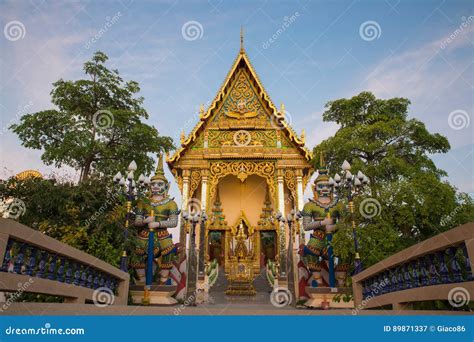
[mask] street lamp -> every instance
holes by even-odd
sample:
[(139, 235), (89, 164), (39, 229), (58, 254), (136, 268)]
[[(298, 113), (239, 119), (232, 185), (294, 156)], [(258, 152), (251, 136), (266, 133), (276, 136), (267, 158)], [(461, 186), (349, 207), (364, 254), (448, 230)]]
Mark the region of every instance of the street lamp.
[(287, 277), (288, 289), (295, 299), (295, 286), (294, 279), (295, 275), (294, 268), (294, 259), (293, 252), (294, 234), (293, 229), (296, 223), (303, 215), (298, 211), (293, 209), (285, 218), (279, 211), (276, 215), (276, 219), (282, 224), (288, 223), (289, 233), (289, 240), (287, 252), (286, 263), (287, 272), (288, 278)]
[(182, 217), (187, 223), (191, 224), (189, 245), (188, 262), (187, 273), (188, 271), (187, 286), (186, 285), (187, 296), (186, 294), (188, 305), (196, 305), (196, 298), (197, 290), (196, 292), (197, 272), (197, 264), (196, 245), (195, 240), (196, 232), (196, 227), (198, 223), (201, 225), (201, 229), (205, 229), (204, 226), (208, 218), (206, 213), (204, 211), (200, 212), (194, 212), (182, 211)]
[(334, 177), (329, 179), (329, 185), (333, 187), (333, 191), (337, 193), (337, 197), (338, 201), (345, 193), (347, 197), (350, 214), (352, 229), (354, 242), (355, 258), (355, 264), (354, 275), (362, 271), (362, 265), (359, 254), (359, 247), (358, 243), (354, 213), (354, 204), (353, 199), (362, 192), (364, 188), (369, 182), (369, 178), (359, 170), (354, 176), (351, 172), (351, 166), (347, 160), (344, 160), (342, 167), (342, 177), (337, 172)]
[(125, 272), (128, 272), (128, 256), (126, 243), (128, 238), (128, 228), (133, 215), (132, 206), (132, 202), (141, 198), (145, 195), (146, 189), (150, 183), (150, 179), (142, 174), (138, 177), (137, 182), (134, 179), (134, 173), (137, 169), (137, 165), (135, 161), (132, 161), (127, 168), (127, 177), (122, 176), (121, 172), (118, 172), (113, 178), (114, 183), (120, 194), (126, 198), (126, 219), (124, 229), (124, 247), (120, 263), (120, 269)]

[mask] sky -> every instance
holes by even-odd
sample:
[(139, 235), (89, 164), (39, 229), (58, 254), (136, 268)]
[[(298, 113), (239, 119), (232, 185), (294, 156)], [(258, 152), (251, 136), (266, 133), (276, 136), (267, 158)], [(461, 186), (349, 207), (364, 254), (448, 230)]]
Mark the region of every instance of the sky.
[[(474, 1), (468, 1), (292, 1), (142, 1), (134, 0), (100, 1), (50, 1), (36, 0), (10, 1), (0, 0), (0, 23), (3, 33), (0, 37), (0, 177), (4, 178), (26, 169), (36, 169), (46, 174), (59, 171), (40, 162), (41, 151), (25, 149), (8, 127), (24, 114), (52, 108), (50, 98), (51, 84), (59, 79), (75, 80), (83, 77), (82, 66), (98, 49), (109, 56), (108, 66), (119, 70), (124, 79), (139, 81), (145, 106), (150, 116), (148, 123), (154, 125), (161, 134), (171, 136), (178, 142), (182, 128), (188, 134), (196, 122), (200, 104), (207, 106), (211, 103), (238, 53), (240, 45), (240, 26), (244, 27), (246, 52), (275, 105), (285, 104), (289, 121), (296, 131), (306, 130), (307, 146), (311, 148), (337, 131), (337, 124), (322, 121), (325, 103), (332, 100), (352, 97), (363, 91), (371, 91), (379, 98), (405, 97), (411, 100), (409, 117), (424, 121), (430, 132), (442, 134), (450, 140), (451, 150), (446, 154), (432, 156), (438, 166), (448, 172), (448, 180), (461, 191), (474, 194), (473, 114), (474, 104)], [(58, 172), (77, 177), (72, 170), (65, 168)], [(172, 193), (179, 197), (175, 185)]]

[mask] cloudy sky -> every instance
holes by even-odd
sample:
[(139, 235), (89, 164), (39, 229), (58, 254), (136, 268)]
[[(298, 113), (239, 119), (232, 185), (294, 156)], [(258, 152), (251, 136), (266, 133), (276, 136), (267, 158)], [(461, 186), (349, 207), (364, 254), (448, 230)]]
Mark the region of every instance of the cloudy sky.
[[(474, 193), (473, 116), (474, 62), (474, 1), (316, 1), (150, 1), (127, 0), (107, 1), (48, 1), (38, 0), (10, 1), (0, 0), (0, 24), (3, 29), (0, 38), (0, 114), (0, 152), (1, 178), (26, 169), (38, 169), (46, 174), (55, 170), (42, 164), (39, 151), (26, 150), (6, 127), (18, 120), (22, 114), (52, 108), (49, 97), (53, 82), (59, 79), (77, 79), (82, 77), (82, 64), (98, 49), (110, 56), (109, 67), (118, 68), (124, 78), (139, 81), (150, 117), (149, 123), (155, 125), (162, 134), (171, 135), (177, 142), (182, 128), (188, 133), (195, 123), (199, 105), (211, 103), (238, 52), (240, 25), (245, 27), (245, 46), (253, 64), (275, 104), (285, 103), (292, 124), (297, 132), (306, 129), (308, 146), (312, 147), (338, 130), (336, 125), (322, 122), (321, 116), (326, 101), (353, 96), (364, 90), (372, 91), (380, 98), (406, 97), (411, 100), (410, 116), (424, 121), (431, 132), (438, 132), (448, 137), (452, 147), (448, 154), (433, 156), (438, 165), (449, 173), (449, 180), (462, 191)], [(65, 169), (60, 171), (74, 176), (74, 172)]]

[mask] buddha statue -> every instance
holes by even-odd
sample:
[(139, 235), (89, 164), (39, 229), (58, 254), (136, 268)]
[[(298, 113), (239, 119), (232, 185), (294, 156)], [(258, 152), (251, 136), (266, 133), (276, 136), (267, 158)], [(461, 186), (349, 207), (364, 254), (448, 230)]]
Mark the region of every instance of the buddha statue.
[(141, 201), (137, 205), (137, 214), (133, 225), (139, 229), (138, 236), (138, 246), (136, 249), (136, 253), (139, 258), (139, 262), (134, 265), (138, 273), (143, 275), (147, 258), (148, 242), (148, 236), (151, 229), (155, 230), (154, 243), (154, 253), (155, 263), (158, 267), (159, 273), (159, 283), (169, 285), (170, 280), (169, 275), (172, 268), (172, 263), (175, 259), (177, 254), (177, 249), (172, 240), (172, 235), (168, 232), (168, 228), (176, 228), (178, 221), (179, 210), (176, 203), (173, 198), (169, 197), (168, 192), (170, 184), (164, 175), (163, 164), (163, 155), (160, 154), (157, 168), (154, 176), (150, 179), (149, 196)]

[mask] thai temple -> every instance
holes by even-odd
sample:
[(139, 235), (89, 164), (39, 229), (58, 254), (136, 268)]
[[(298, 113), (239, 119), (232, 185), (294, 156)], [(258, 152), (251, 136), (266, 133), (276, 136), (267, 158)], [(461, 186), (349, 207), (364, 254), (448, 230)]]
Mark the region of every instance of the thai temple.
[[(237, 237), (246, 239), (245, 257), (251, 261), (253, 272), (259, 272), (270, 260), (279, 265), (285, 262), (287, 245), (289, 238), (288, 228), (280, 228), (274, 213), (288, 214), (292, 210), (303, 210), (303, 192), (313, 171), (310, 161), (311, 153), (305, 146), (304, 130), (300, 136), (290, 127), (286, 119), (284, 104), (278, 109), (270, 98), (251, 63), (244, 47), (242, 33), (240, 50), (215, 98), (207, 109), (201, 105), (198, 122), (189, 134), (182, 134), (180, 148), (166, 160), (182, 195), (181, 209), (205, 211), (209, 218), (204, 231), (197, 227), (196, 240), (200, 266), (216, 260), (231, 281), (233, 261), (236, 257)], [(186, 227), (182, 223), (180, 234), (181, 244), (186, 245)], [(295, 251), (305, 241), (294, 241)], [(295, 233), (293, 239), (304, 239), (304, 235)]]

